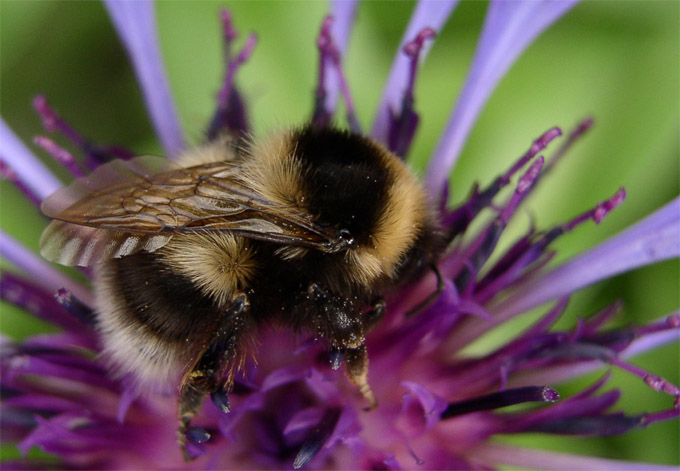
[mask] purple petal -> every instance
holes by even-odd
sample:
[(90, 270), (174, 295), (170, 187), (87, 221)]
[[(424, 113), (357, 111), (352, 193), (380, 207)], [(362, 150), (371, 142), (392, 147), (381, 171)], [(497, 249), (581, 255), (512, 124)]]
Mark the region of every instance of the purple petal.
[(4, 232), (0, 231), (0, 255), (8, 261), (24, 271), (28, 274), (38, 283), (47, 290), (55, 292), (61, 288), (65, 288), (70, 291), (81, 301), (87, 305), (92, 306), (93, 302), (93, 297), (89, 290), (65, 275), (55, 269), (32, 252)]
[(520, 448), (508, 446), (491, 444), (485, 444), (475, 450), (474, 458), (494, 467), (500, 464), (526, 469), (552, 470), (597, 471), (632, 471), (655, 470), (677, 470), (677, 467), (635, 462), (614, 460), (569, 454)]
[[(417, 5), (412, 15), (394, 58), (378, 109), (371, 136), (380, 142), (387, 143), (390, 118), (390, 111), (400, 110), (404, 91), (406, 90), (409, 76), (410, 58), (402, 51), (405, 44), (412, 40), (418, 33), (426, 27), (430, 27), (439, 32), (457, 4), (459, 0), (433, 1), (425, 1), (421, 0)], [(429, 41), (425, 43), (421, 55), (421, 61), (424, 61), (433, 43)]]
[(417, 434), (421, 434), (435, 426), (439, 422), (441, 413), (447, 408), (447, 401), (436, 395), (420, 384), (413, 382), (403, 382), (400, 384), (409, 391), (404, 394), (401, 413), (402, 418), (407, 422), (403, 425), (409, 428), (405, 432), (412, 436)]
[(64, 185), (62, 184), (38, 158), (27, 148), (2, 119), (0, 119), (0, 159), (8, 165), (18, 176), (21, 182), (27, 186), (33, 193), (43, 199)]
[(495, 309), (494, 322), (501, 322), (519, 313), (524, 312), (547, 301), (567, 295), (593, 283), (633, 269), (667, 259), (680, 256), (680, 199), (679, 197), (639, 223), (550, 272)]
[[(331, 33), (335, 45), (342, 58), (347, 48), (352, 28), (354, 24), (358, 2), (357, 0), (335, 0), (332, 4), (332, 11), (333, 23), (331, 27)], [(337, 100), (339, 95), (340, 85), (338, 74), (334, 73), (326, 73), (324, 79), (324, 85), (326, 92), (325, 109), (331, 113), (335, 108)]]
[(320, 422), (326, 410), (326, 407), (320, 406), (303, 409), (294, 414), (286, 425), (282, 433), (285, 435), (289, 435), (294, 432), (308, 429)]
[(168, 81), (163, 65), (156, 29), (154, 6), (152, 1), (132, 1), (106, 0), (104, 4), (132, 62), (137, 79), (142, 89), (146, 105), (156, 132), (168, 156), (176, 156), (183, 147), (183, 141), (181, 128), (171, 95)]
[(490, 5), (472, 65), (452, 115), (440, 140), (427, 170), (426, 179), (429, 190), (432, 195), (439, 196), (442, 192), (445, 183), (481, 110), (497, 84), (509, 68), (534, 38), (576, 4), (577, 0), (552, 1), (546, 0), (512, 1), (494, 0)]

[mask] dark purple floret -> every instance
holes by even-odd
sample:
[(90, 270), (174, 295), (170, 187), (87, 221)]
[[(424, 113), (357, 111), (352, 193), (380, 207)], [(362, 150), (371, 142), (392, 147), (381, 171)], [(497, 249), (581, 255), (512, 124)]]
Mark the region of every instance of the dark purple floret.
[(34, 143), (42, 148), (58, 162), (68, 170), (71, 174), (77, 178), (84, 176), (84, 173), (71, 153), (59, 146), (52, 140), (44, 136), (36, 136), (34, 139)]
[(410, 61), (409, 76), (407, 86), (404, 91), (401, 109), (397, 112), (391, 109), (388, 136), (388, 148), (397, 155), (403, 158), (409, 149), (419, 122), (419, 116), (414, 107), (414, 89), (420, 55), (425, 41), (436, 37), (436, 31), (428, 26), (419, 32), (416, 38), (406, 44), (403, 48), (403, 52), (409, 57)]
[(346, 117), (351, 131), (357, 133), (361, 133), (361, 129), (356, 114), (354, 105), (346, 78), (342, 66), (342, 58), (331, 33), (331, 29), (333, 22), (333, 16), (327, 16), (323, 21), (317, 41), (317, 46), (319, 50), (319, 68), (318, 83), (315, 92), (315, 99), (312, 117), (312, 122), (315, 126), (322, 127), (328, 126), (331, 122), (333, 113), (329, 110), (327, 101), (328, 93), (325, 87), (326, 77), (331, 67), (337, 75), (340, 91), (344, 99), (347, 115)]
[(208, 140), (213, 140), (221, 134), (225, 132), (238, 136), (244, 135), (249, 131), (249, 126), (246, 107), (241, 94), (235, 84), (235, 77), (238, 70), (251, 56), (257, 41), (256, 35), (251, 34), (240, 52), (234, 58), (232, 49), (234, 41), (238, 35), (233, 25), (231, 15), (228, 10), (224, 9), (220, 12), (222, 22), (225, 71), (224, 81), (218, 95), (217, 107), (207, 131)]
[[(136, 154), (119, 146), (102, 146), (96, 145), (85, 138), (52, 109), (43, 95), (39, 95), (34, 98), (33, 105), (36, 111), (41, 118), (44, 128), (49, 132), (57, 132), (63, 135), (84, 153), (87, 158), (86, 164), (91, 170), (104, 163), (117, 158), (127, 160), (131, 159)], [(48, 150), (53, 156), (52, 149)]]

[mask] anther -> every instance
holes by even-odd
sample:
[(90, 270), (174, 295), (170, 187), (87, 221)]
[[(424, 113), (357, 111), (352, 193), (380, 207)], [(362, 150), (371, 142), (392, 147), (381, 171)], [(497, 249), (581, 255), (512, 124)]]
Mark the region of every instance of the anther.
[(58, 145), (52, 140), (44, 136), (36, 136), (34, 139), (34, 143), (42, 148), (54, 158), (58, 162), (66, 168), (70, 173), (76, 177), (83, 177), (84, 173), (71, 153)]
[(341, 410), (336, 408), (327, 410), (320, 422), (309, 433), (297, 454), (293, 464), (294, 469), (299, 469), (310, 461), (318, 453), (329, 438), (334, 430), (340, 416)]

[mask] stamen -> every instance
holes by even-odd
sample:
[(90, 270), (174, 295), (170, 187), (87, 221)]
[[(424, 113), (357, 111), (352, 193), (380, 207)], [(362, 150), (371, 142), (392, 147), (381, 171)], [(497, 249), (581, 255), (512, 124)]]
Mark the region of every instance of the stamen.
[(490, 394), (469, 400), (450, 403), (441, 415), (442, 420), (457, 416), (480, 411), (496, 409), (513, 405), (529, 402), (554, 402), (558, 401), (560, 397), (557, 391), (547, 386), (527, 386)]
[(552, 170), (564, 155), (572, 146), (579, 139), (592, 127), (594, 123), (592, 117), (587, 117), (580, 122), (570, 133), (566, 140), (562, 144), (555, 153), (548, 161), (544, 171), (546, 174)]
[(223, 40), (225, 47), (225, 54), (227, 54), (225, 62), (228, 63), (230, 58), (230, 52), (231, 44), (237, 36), (237, 32), (233, 26), (232, 16), (230, 11), (225, 8), (220, 11), (220, 17), (222, 21)]
[(30, 201), (36, 206), (40, 207), (42, 199), (29, 188), (19, 177), (7, 164), (4, 160), (0, 160), (0, 177), (10, 182), (18, 188), (26, 197)]
[(55, 298), (60, 305), (68, 312), (84, 324), (90, 326), (95, 326), (95, 319), (94, 310), (86, 305), (72, 294), (69, 290), (60, 287), (55, 295)]
[(50, 139), (44, 136), (36, 136), (34, 139), (34, 143), (42, 148), (54, 158), (58, 162), (68, 170), (73, 175), (78, 178), (84, 176), (84, 173), (71, 153), (58, 145)]
[(301, 447), (294, 461), (293, 466), (295, 469), (299, 469), (310, 461), (320, 450), (332, 434), (339, 419), (341, 410), (337, 408), (332, 408), (327, 411), (317, 426), (311, 430)]
[(655, 422), (674, 419), (680, 417), (680, 408), (677, 403), (674, 408), (667, 410), (655, 413), (650, 413), (642, 415), (642, 425), (645, 426)]
[(546, 148), (549, 143), (562, 134), (561, 128), (553, 127), (544, 133), (535, 140), (530, 147), (504, 174), (496, 178), (488, 187), (481, 191), (473, 191), (468, 201), (445, 217), (444, 223), (446, 227), (449, 227), (449, 239), (451, 240), (457, 235), (465, 231), (470, 223), (482, 209), (490, 205), (493, 199), (511, 180), (513, 176), (540, 152)]
[[(52, 109), (43, 95), (39, 95), (34, 98), (33, 103), (35, 109), (42, 120), (44, 128), (50, 132), (59, 132), (65, 136), (89, 158), (88, 166), (94, 168), (117, 157), (128, 161), (135, 155), (127, 149), (117, 146), (101, 146), (95, 145), (86, 139)], [(37, 141), (36, 144), (40, 145), (62, 163), (57, 156), (53, 154), (51, 150), (45, 147)], [(67, 166), (67, 169), (73, 173), (72, 169)]]
[(541, 156), (533, 163), (527, 171), (520, 179), (516, 189), (508, 204), (503, 209), (499, 217), (503, 224), (506, 226), (510, 219), (521, 202), (533, 186), (539, 175), (544, 163), (544, 158)]
[(597, 204), (597, 205), (594, 209), (579, 216), (563, 226), (565, 232), (569, 231), (586, 220), (591, 219), (597, 224), (601, 222), (607, 214), (620, 205), (625, 200), (626, 192), (624, 188), (621, 188), (616, 194), (606, 201)]
[(323, 21), (320, 33), (317, 39), (317, 46), (319, 50), (319, 70), (317, 87), (315, 93), (315, 102), (312, 120), (315, 126), (322, 127), (327, 126), (330, 122), (332, 111), (328, 109), (326, 105), (327, 91), (325, 87), (327, 70), (327, 61), (326, 42), (329, 35), (329, 31), (332, 24), (332, 17), (328, 16)]
[(509, 220), (538, 177), (544, 161), (543, 157), (539, 157), (530, 167), (521, 178), (513, 195), (508, 203), (501, 211), (498, 217), (468, 249), (462, 258), (468, 261), (469, 265), (463, 266), (455, 281), (455, 285), (459, 291), (466, 287), (471, 279), (472, 272), (478, 272), (494, 251), (498, 241)]
[(659, 392), (663, 392), (676, 398), (680, 397), (680, 388), (664, 378), (654, 375), (635, 365), (631, 364), (616, 357), (614, 357), (609, 362), (613, 365), (618, 367), (634, 375), (640, 377), (652, 390)]
[(403, 51), (410, 59), (408, 80), (406, 88), (403, 96), (401, 110), (397, 116), (391, 110), (390, 125), (388, 133), (388, 148), (400, 157), (404, 157), (409, 148), (419, 122), (419, 115), (415, 112), (414, 105), (414, 93), (415, 81), (418, 69), (419, 60), (425, 41), (436, 36), (436, 32), (433, 28), (427, 27), (419, 32), (416, 38), (404, 45)]
[(214, 140), (225, 129), (237, 135), (248, 133), (248, 123), (245, 105), (235, 85), (235, 77), (238, 70), (251, 56), (258, 39), (255, 34), (251, 34), (243, 48), (236, 57), (232, 59), (232, 43), (238, 35), (233, 25), (231, 13), (224, 8), (220, 13), (223, 28), (224, 60), (226, 68), (225, 77), (218, 96), (218, 105), (207, 132), (208, 140)]
[(662, 331), (680, 328), (680, 314), (675, 314), (668, 316), (664, 321), (655, 323), (644, 326), (636, 327), (633, 330), (636, 336), (640, 336)]
[[(407, 87), (410, 64), (408, 57), (403, 54), (401, 50), (397, 50), (394, 57), (381, 97), (371, 132), (371, 136), (377, 141), (387, 145), (390, 125), (393, 111), (400, 108), (404, 91)], [(415, 37), (424, 28), (429, 27), (436, 31), (441, 31), (457, 4), (458, 0), (441, 0), (437, 1), (425, 1), (417, 2), (412, 12), (411, 17), (405, 31), (399, 43), (404, 45)], [(426, 44), (420, 54), (420, 64), (424, 61), (430, 49), (430, 44)]]
[(33, 101), (33, 105), (36, 111), (42, 120), (44, 128), (49, 132), (59, 132), (65, 136), (77, 146), (84, 149), (87, 145), (87, 141), (78, 133), (50, 107), (45, 96), (43, 95), (37, 95)]
[[(598, 204), (595, 208), (580, 215), (568, 222), (554, 227), (546, 232), (530, 244), (526, 244), (523, 240), (530, 240), (528, 235), (522, 239), (508, 251), (498, 264), (494, 267), (480, 283), (476, 296), (481, 300), (487, 301), (498, 291), (522, 280), (529, 270), (537, 269), (535, 262), (546, 255), (546, 249), (554, 240), (568, 232), (584, 222), (592, 219), (598, 224), (612, 210), (622, 203), (626, 194), (624, 189), (620, 189), (613, 197), (606, 201)], [(535, 188), (536, 182), (528, 186), (530, 191)], [(503, 269), (496, 267), (501, 267), (501, 262)]]
[(317, 44), (320, 54), (319, 79), (316, 91), (316, 98), (313, 119), (314, 124), (320, 126), (324, 126), (329, 123), (332, 114), (332, 110), (328, 109), (326, 102), (327, 92), (325, 88), (326, 72), (326, 65), (328, 61), (333, 65), (336, 71), (339, 83), (339, 87), (345, 102), (347, 113), (347, 121), (352, 132), (361, 133), (361, 129), (357, 119), (354, 105), (345, 75), (342, 68), (340, 52), (334, 42), (331, 31), (333, 20), (333, 16), (327, 16), (324, 20), (317, 40)]

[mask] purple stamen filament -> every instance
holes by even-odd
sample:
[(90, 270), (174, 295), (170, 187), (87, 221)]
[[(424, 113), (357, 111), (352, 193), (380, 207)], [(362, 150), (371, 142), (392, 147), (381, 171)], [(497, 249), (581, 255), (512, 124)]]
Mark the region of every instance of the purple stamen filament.
[(50, 132), (60, 132), (73, 142), (77, 147), (85, 149), (89, 143), (78, 133), (51, 108), (48, 103), (44, 95), (39, 95), (34, 98), (33, 103), (35, 109), (41, 118), (45, 129)]
[(412, 106), (414, 97), (414, 90), (415, 80), (417, 73), (419, 57), (424, 44), (425, 40), (433, 38), (436, 36), (436, 32), (433, 28), (427, 27), (418, 33), (415, 39), (408, 43), (403, 47), (403, 51), (411, 60), (409, 72), (409, 77), (407, 87), (404, 93), (404, 102), (410, 107)]
[(442, 420), (457, 416), (480, 411), (491, 410), (518, 404), (529, 402), (556, 402), (560, 397), (558, 392), (547, 386), (529, 386), (511, 389), (482, 396), (468, 400), (450, 403), (441, 415)]
[[(228, 106), (235, 75), (239, 67), (249, 59), (257, 42), (257, 36), (251, 33), (245, 45), (234, 60), (229, 60), (227, 64), (227, 70), (225, 82), (218, 96), (218, 105), (221, 110), (225, 110)], [(225, 32), (225, 37), (229, 41), (231, 41), (232, 37)], [(229, 49), (228, 45), (225, 49)]]
[(71, 153), (58, 145), (48, 137), (42, 136), (36, 136), (34, 139), (34, 143), (42, 148), (69, 171), (70, 173), (76, 177), (80, 177), (84, 176), (84, 173)]
[(357, 119), (354, 104), (350, 93), (348, 84), (342, 68), (340, 52), (334, 42), (331, 32), (331, 28), (333, 20), (332, 16), (327, 16), (324, 21), (317, 42), (321, 57), (320, 62), (319, 83), (317, 89), (317, 100), (320, 100), (318, 107), (324, 108), (322, 111), (317, 110), (316, 115), (325, 111), (325, 105), (326, 92), (324, 87), (325, 71), (325, 63), (328, 59), (336, 71), (341, 93), (344, 99), (347, 111), (347, 119), (351, 130), (356, 133), (361, 133), (361, 129)]

